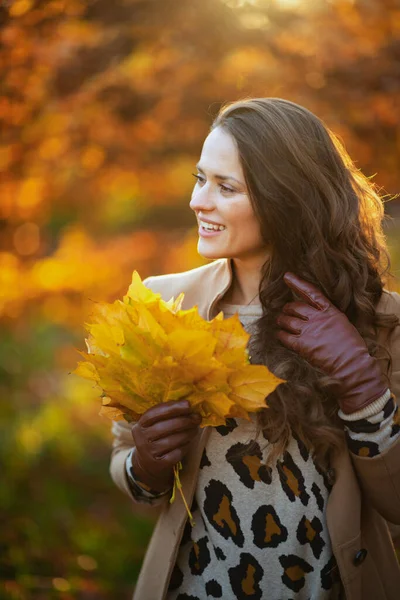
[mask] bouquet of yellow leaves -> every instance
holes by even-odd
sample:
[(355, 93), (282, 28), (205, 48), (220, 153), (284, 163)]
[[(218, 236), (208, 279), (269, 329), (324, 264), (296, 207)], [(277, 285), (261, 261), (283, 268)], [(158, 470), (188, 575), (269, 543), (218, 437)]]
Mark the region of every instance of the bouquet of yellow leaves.
[[(225, 423), (227, 417), (240, 417), (250, 420), (249, 414), (266, 407), (265, 398), (283, 381), (275, 376), (263, 365), (250, 365), (247, 347), (249, 336), (240, 323), (238, 314), (224, 320), (222, 311), (211, 321), (206, 321), (199, 315), (197, 306), (185, 311), (181, 309), (184, 294), (180, 294), (176, 300), (164, 301), (160, 294), (152, 292), (142, 282), (139, 275), (135, 270), (127, 295), (111, 304), (96, 303), (92, 323), (86, 325), (89, 334), (86, 342), (88, 353), (80, 352), (86, 361), (80, 362), (74, 373), (93, 381), (101, 389), (102, 405), (100, 414), (115, 420), (135, 421), (150, 407), (159, 403), (186, 398), (196, 412), (202, 416), (201, 426), (217, 426)], [(180, 490), (178, 467), (175, 472), (175, 481)]]
[(128, 291), (122, 301), (118, 300), (112, 304), (96, 303), (93, 323), (85, 325), (89, 333), (86, 342), (88, 353), (79, 352), (85, 359), (73, 373), (94, 381), (102, 392), (102, 407), (100, 414), (115, 420), (136, 421), (148, 408), (161, 402), (186, 398), (202, 418), (201, 426), (225, 424), (226, 418), (231, 417), (249, 418), (248, 414), (266, 407), (265, 398), (283, 381), (275, 376), (264, 366), (250, 364), (247, 348), (249, 337), (240, 322), (237, 314), (225, 320), (221, 312), (211, 321), (206, 321), (200, 316), (196, 307), (186, 310), (181, 309), (184, 294), (167, 302), (162, 299), (160, 294), (152, 292), (142, 283), (139, 274), (135, 271)]

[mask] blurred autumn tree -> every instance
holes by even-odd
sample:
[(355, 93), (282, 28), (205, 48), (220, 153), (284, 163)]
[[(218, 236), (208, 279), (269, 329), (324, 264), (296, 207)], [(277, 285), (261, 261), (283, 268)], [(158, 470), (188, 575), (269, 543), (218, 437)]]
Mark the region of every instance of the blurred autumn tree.
[[(8, 484), (0, 488), (0, 513), (3, 517), (0, 580), (6, 598), (129, 598), (151, 528), (151, 520), (134, 511), (109, 481), (107, 470), (110, 439), (109, 426), (98, 417), (94, 391), (68, 373), (76, 363), (74, 348), (82, 346), (83, 324), (93, 299), (113, 299), (125, 292), (134, 268), (144, 275), (188, 269), (203, 262), (196, 254), (196, 231), (188, 204), (192, 183), (191, 173), (212, 118), (222, 102), (246, 96), (281, 96), (307, 106), (341, 136), (357, 165), (379, 185), (388, 197), (398, 193), (400, 185), (400, 11), (397, 0), (324, 1), (250, 0), (5, 0), (0, 7), (1, 40), (0, 105), (0, 315), (3, 333), (0, 347), (1, 435), (1, 467)], [(395, 270), (399, 268), (398, 222), (394, 219), (387, 228)], [(387, 205), (387, 212), (397, 218), (400, 204), (395, 200)]]

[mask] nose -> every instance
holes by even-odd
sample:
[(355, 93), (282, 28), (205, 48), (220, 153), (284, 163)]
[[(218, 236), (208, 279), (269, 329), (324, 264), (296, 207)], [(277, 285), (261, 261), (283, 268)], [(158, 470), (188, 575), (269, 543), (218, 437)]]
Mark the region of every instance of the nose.
[(189, 205), (192, 210), (196, 212), (205, 211), (209, 211), (213, 209), (215, 205), (213, 198), (213, 194), (208, 181), (207, 181), (201, 188), (196, 185), (192, 193), (191, 201), (190, 201)]

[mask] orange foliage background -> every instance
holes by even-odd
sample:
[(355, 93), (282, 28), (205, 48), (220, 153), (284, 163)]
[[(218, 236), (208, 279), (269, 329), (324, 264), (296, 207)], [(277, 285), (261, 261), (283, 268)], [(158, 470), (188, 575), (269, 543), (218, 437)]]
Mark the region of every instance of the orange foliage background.
[(83, 324), (94, 300), (113, 300), (125, 293), (134, 268), (143, 276), (188, 269), (203, 263), (196, 251), (197, 232), (189, 204), (193, 171), (210, 124), (221, 103), (247, 96), (279, 96), (298, 102), (316, 113), (341, 137), (358, 166), (380, 186), (387, 202), (387, 232), (395, 275), (399, 273), (400, 257), (399, 228), (400, 202), (396, 199), (400, 186), (400, 11), (396, 0), (338, 0), (309, 2), (292, 0), (145, 0), (7, 0), (0, 5), (0, 129), (0, 317), (3, 331), (0, 347), (0, 457), (4, 484), (0, 496), (4, 550), (0, 564), (0, 582), (6, 598), (71, 598), (94, 599), (130, 598), (153, 520), (147, 512), (134, 510), (112, 485), (107, 474), (110, 440), (109, 424), (98, 416), (99, 405), (92, 387), (69, 373), (74, 368), (84, 336)]

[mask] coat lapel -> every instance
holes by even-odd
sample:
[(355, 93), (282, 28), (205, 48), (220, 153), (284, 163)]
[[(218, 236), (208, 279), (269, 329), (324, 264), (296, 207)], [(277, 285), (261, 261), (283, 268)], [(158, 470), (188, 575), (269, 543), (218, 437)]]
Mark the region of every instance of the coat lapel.
[[(160, 515), (156, 525), (145, 556), (138, 581), (135, 590), (133, 600), (151, 599), (156, 600), (163, 600), (166, 596), (172, 571), (175, 564), (181, 540), (188, 515), (179, 492), (176, 490), (176, 496), (172, 505), (167, 501)], [(211, 431), (210, 427), (204, 427), (193, 442), (190, 450), (185, 458), (180, 476), (183, 494), (189, 506), (191, 506), (195, 492), (201, 457)], [(147, 575), (152, 572), (151, 578)]]
[(348, 451), (346, 447), (332, 460), (332, 467), (335, 478), (335, 482), (329, 495), (327, 505), (327, 522), (333, 551), (335, 556), (346, 595), (353, 600), (361, 600), (361, 582), (360, 571), (353, 563), (353, 559), (361, 547), (361, 494)]

